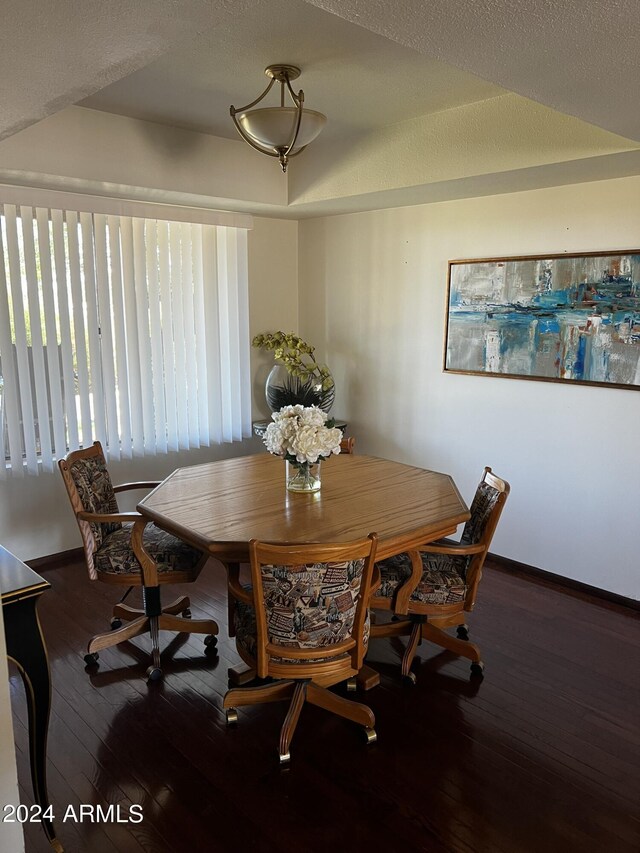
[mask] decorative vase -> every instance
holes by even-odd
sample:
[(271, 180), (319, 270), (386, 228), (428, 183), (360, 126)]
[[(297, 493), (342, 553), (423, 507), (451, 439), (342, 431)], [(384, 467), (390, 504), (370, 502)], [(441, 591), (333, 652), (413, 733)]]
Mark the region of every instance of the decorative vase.
[(294, 376), (288, 372), (285, 366), (281, 364), (275, 364), (268, 375), (265, 386), (265, 393), (267, 404), (272, 412), (278, 411), (288, 405), (317, 406), (328, 414), (333, 404), (335, 396), (335, 384), (326, 390), (322, 390), (322, 383), (316, 376), (309, 379), (304, 379)]
[(285, 471), (287, 490), (294, 492), (315, 492), (321, 489), (321, 461), (319, 460), (315, 463), (293, 463), (285, 461), (286, 470)]

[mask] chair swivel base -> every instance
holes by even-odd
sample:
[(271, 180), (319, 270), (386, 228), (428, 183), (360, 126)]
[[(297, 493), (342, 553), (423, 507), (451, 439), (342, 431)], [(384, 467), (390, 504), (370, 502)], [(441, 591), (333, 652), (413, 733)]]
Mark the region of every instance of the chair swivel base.
[[(215, 648), (216, 640), (215, 636), (219, 631), (217, 623), (212, 620), (194, 620), (190, 617), (176, 615), (189, 607), (189, 601), (185, 596), (167, 607), (157, 616), (148, 616), (143, 613), (132, 618), (134, 609), (124, 605), (115, 605), (114, 616), (133, 619), (123, 627), (94, 637), (89, 643), (84, 659), (87, 666), (98, 666), (98, 651), (112, 647), (141, 635), (150, 633), (152, 642), (152, 664), (147, 671), (148, 681), (156, 681), (162, 678), (162, 671), (160, 665), (159, 630), (166, 630), (181, 633), (198, 633), (208, 635), (205, 641), (207, 650)], [(119, 614), (115, 613), (117, 607)]]
[(364, 727), (367, 744), (377, 741), (375, 729), (375, 716), (368, 706), (337, 695), (326, 688), (307, 680), (282, 680), (261, 686), (244, 688), (234, 688), (228, 691), (223, 700), (228, 725), (235, 725), (238, 720), (237, 707), (260, 704), (270, 702), (290, 700), (289, 708), (280, 733), (279, 748), (279, 759), (281, 766), (290, 762), (290, 744), (296, 729), (304, 703), (308, 702)]
[(457, 637), (453, 637), (440, 628), (428, 622), (426, 617), (413, 615), (409, 619), (399, 620), (372, 626), (372, 637), (381, 637), (409, 635), (408, 643), (403, 656), (401, 666), (402, 682), (408, 686), (415, 686), (417, 679), (411, 668), (418, 648), (423, 639), (433, 643), (471, 661), (471, 677), (483, 677), (484, 665), (479, 647), (468, 640), (469, 635), (467, 624), (461, 624), (457, 626)]
[[(118, 602), (113, 608), (113, 615), (110, 624), (112, 630), (120, 628), (123, 621), (129, 622), (146, 615), (144, 608), (135, 608)], [(181, 596), (169, 605), (162, 607), (162, 612), (168, 614), (179, 614), (186, 618), (191, 618), (190, 601), (189, 596)]]

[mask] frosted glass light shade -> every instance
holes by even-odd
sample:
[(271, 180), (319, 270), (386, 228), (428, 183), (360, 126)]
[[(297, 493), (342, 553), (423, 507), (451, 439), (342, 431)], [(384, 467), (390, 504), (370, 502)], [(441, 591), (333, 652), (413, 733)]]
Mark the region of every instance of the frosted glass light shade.
[[(297, 119), (297, 109), (293, 107), (273, 107), (250, 110), (237, 114), (237, 119), (245, 133), (257, 143), (267, 148), (277, 151), (288, 146), (294, 133)], [(291, 153), (294, 153), (308, 144), (318, 136), (326, 122), (326, 116), (318, 111), (303, 109), (299, 133)]]

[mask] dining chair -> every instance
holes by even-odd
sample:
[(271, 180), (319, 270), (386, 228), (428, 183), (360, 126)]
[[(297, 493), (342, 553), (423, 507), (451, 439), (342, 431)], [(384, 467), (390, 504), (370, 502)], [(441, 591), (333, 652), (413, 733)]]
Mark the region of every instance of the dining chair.
[[(183, 595), (167, 606), (161, 607), (160, 586), (169, 583), (186, 583), (195, 581), (207, 558), (205, 554), (143, 519), (137, 512), (119, 512), (116, 494), (127, 490), (155, 488), (158, 482), (136, 482), (113, 486), (101, 444), (96, 441), (91, 447), (71, 452), (58, 463), (81, 534), (86, 565), (90, 579), (129, 588), (113, 608), (110, 633), (99, 634), (89, 641), (85, 662), (89, 666), (97, 666), (100, 651), (146, 633), (152, 636), (152, 664), (147, 670), (147, 678), (153, 682), (163, 677), (160, 666), (159, 629), (190, 633), (204, 633), (206, 650), (214, 650), (218, 625), (213, 620), (191, 620), (189, 597)], [(143, 609), (134, 608), (122, 603), (134, 587), (142, 587)]]
[(340, 448), (340, 453), (352, 454), (354, 453), (355, 443), (355, 437), (349, 437), (341, 439)]
[(280, 732), (279, 757), (282, 765), (290, 761), (290, 746), (304, 703), (308, 702), (363, 726), (369, 743), (376, 740), (374, 715), (369, 707), (331, 692), (328, 687), (348, 680), (348, 689), (355, 689), (355, 677), (363, 665), (370, 629), (367, 604), (372, 590), (377, 536), (372, 534), (366, 539), (337, 544), (273, 545), (254, 540), (250, 542), (251, 585), (245, 586), (230, 578), (230, 593), (236, 600), (234, 627), (237, 651), (245, 663), (262, 679), (275, 679), (272, 683), (230, 689), (223, 699), (228, 724), (237, 723), (237, 707), (277, 701), (289, 701), (289, 708)]
[[(472, 675), (482, 676), (484, 667), (478, 646), (470, 642), (464, 614), (473, 610), (483, 565), (510, 489), (509, 484), (492, 473), (491, 468), (486, 467), (473, 499), (468, 519), (459, 542), (443, 539), (381, 561), (377, 565), (382, 581), (370, 600), (370, 609), (393, 611), (393, 621), (372, 625), (371, 637), (410, 636), (402, 661), (401, 672), (406, 683), (415, 685), (416, 677), (411, 668), (418, 645), (425, 639), (470, 660)], [(447, 634), (445, 628), (456, 627), (456, 637)]]

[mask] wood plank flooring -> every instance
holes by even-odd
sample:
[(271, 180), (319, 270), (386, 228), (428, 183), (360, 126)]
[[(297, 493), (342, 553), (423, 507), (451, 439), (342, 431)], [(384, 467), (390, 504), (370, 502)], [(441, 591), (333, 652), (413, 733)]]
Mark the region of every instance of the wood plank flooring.
[[(637, 853), (640, 848), (640, 732), (639, 728), (640, 630), (638, 613), (490, 568), (486, 570), (470, 623), (472, 639), (481, 646), (486, 667), (484, 681), (469, 681), (468, 663), (425, 643), (419, 648), (416, 688), (403, 687), (397, 674), (404, 641), (372, 640), (368, 661), (382, 673), (381, 686), (361, 696), (376, 713), (378, 743), (367, 748), (357, 727), (308, 705), (293, 740), (291, 769), (279, 769), (276, 743), (286, 707), (280, 703), (239, 710), (239, 727), (227, 730), (220, 702), (227, 688), (227, 668), (240, 662), (226, 633), (226, 598), (223, 571), (211, 560), (195, 585), (174, 589), (191, 595), (193, 615), (214, 617), (221, 626), (218, 656), (205, 658), (201, 638), (162, 634), (165, 682), (146, 685), (147, 638), (101, 653), (101, 668), (94, 676), (85, 671), (83, 653), (88, 638), (107, 626), (115, 590), (88, 580), (82, 563), (46, 572), (53, 589), (42, 596), (39, 610), (52, 665), (53, 705), (49, 739), (49, 788), (60, 838), (69, 853), (217, 853), (221, 851), (396, 851)], [(11, 689), (22, 803), (32, 804), (24, 696), (19, 675), (11, 670)], [(120, 805), (123, 820), (132, 804), (143, 806), (142, 823), (61, 822), (70, 804), (78, 813), (80, 804)], [(27, 853), (50, 851), (38, 824), (25, 826)]]

